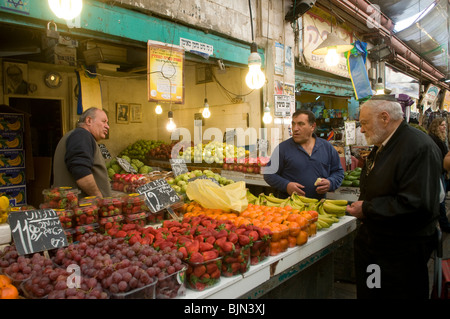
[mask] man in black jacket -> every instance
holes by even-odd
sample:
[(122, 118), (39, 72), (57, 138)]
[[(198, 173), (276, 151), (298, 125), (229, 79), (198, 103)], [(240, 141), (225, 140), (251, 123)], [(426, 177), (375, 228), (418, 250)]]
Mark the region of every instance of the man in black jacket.
[(400, 105), (392, 96), (373, 98), (362, 105), (360, 111), (361, 132), (365, 134), (368, 144), (374, 146), (362, 171), (360, 182), (361, 194), (359, 200), (347, 207), (347, 211), (361, 221), (355, 240), (355, 267), (357, 282), (357, 298), (417, 299), (429, 297), (429, 284), (427, 263), (436, 244), (436, 230), (439, 207), (440, 179), (443, 160), (439, 149), (427, 134), (408, 125), (403, 119), (403, 113)]

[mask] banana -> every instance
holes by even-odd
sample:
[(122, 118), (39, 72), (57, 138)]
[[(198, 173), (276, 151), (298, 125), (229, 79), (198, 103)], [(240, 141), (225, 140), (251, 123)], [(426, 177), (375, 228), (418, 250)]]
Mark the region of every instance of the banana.
[(348, 201), (346, 200), (341, 200), (343, 199), (339, 200), (337, 199), (333, 200), (331, 199), (327, 199), (324, 201), (330, 203), (340, 206), (346, 206), (348, 205)]
[(23, 178), (22, 174), (17, 175), (16, 177), (12, 178), (10, 178), (10, 182), (14, 185), (20, 184), (23, 180)]
[(19, 120), (15, 121), (17, 122), (12, 123), (8, 123), (7, 125), (10, 130), (19, 130), (21, 126), (21, 124)]
[(332, 225), (328, 223), (320, 218), (317, 221), (317, 225), (321, 227), (319, 228), (328, 228)]
[(11, 166), (18, 166), (22, 163), (21, 156), (19, 155), (13, 159), (8, 159), (7, 161), (10, 167)]
[(18, 146), (19, 144), (19, 140), (17, 137), (15, 138), (14, 139), (10, 141), (6, 141), (6, 145), (10, 148), (14, 148)]
[(287, 200), (285, 199), (283, 199), (275, 197), (271, 192), (269, 195), (265, 195), (266, 199), (272, 202), (277, 203), (283, 203)]
[(23, 195), (24, 194), (20, 193), (15, 197), (16, 203), (21, 203), (23, 199)]
[(339, 206), (329, 202), (325, 201), (323, 204), (324, 211), (327, 213), (332, 214), (341, 215), (345, 214), (346, 210), (346, 206)]
[(247, 199), (249, 203), (255, 203), (255, 202), (257, 198), (257, 197), (250, 192), (248, 188), (247, 189), (247, 194), (246, 192)]
[(319, 200), (314, 198), (310, 198), (303, 196), (299, 195), (298, 198), (302, 201), (306, 203), (317, 203), (318, 201)]

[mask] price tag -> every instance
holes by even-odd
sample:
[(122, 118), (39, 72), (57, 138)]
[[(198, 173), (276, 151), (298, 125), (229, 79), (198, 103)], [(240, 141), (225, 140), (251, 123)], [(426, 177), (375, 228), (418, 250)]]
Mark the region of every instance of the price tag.
[(181, 199), (173, 188), (168, 184), (166, 180), (162, 178), (151, 182), (139, 187), (136, 189), (139, 194), (143, 194), (145, 197), (145, 201), (148, 207), (152, 213), (156, 213), (180, 201)]
[(68, 244), (67, 238), (57, 213), (51, 209), (42, 209), (40, 210), (35, 210), (11, 212), (8, 217), (8, 221), (11, 229), (13, 239), (19, 255), (23, 255), (52, 249), (67, 246)]
[(170, 159), (170, 163), (172, 168), (173, 173), (175, 177), (177, 176), (188, 172), (188, 167), (187, 169), (186, 163), (184, 159)]
[(125, 170), (125, 171), (129, 173), (133, 173), (136, 174), (137, 172), (131, 165), (128, 161), (122, 158), (118, 157), (116, 157), (117, 161), (121, 168)]
[(111, 159), (111, 156), (108, 150), (104, 144), (98, 144), (99, 147), (101, 152), (104, 159)]

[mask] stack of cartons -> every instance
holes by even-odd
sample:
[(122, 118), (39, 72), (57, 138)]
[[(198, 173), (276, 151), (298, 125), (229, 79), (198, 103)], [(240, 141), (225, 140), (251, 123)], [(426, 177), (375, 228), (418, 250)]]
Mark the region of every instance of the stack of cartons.
[(8, 113), (0, 113), (0, 196), (5, 195), (9, 197), (12, 206), (23, 206), (27, 204), (26, 191), (25, 164), (24, 135), (24, 117), (22, 114)]

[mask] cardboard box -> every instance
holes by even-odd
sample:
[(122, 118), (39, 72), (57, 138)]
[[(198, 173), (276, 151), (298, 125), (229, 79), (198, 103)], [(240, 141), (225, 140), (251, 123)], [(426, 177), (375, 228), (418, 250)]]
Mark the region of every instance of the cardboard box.
[(9, 202), (12, 202), (12, 206), (22, 206), (27, 205), (27, 195), (26, 186), (24, 185), (22, 186), (10, 187), (6, 187), (0, 188), (0, 196), (4, 195), (9, 197), (13, 200)]
[(12, 238), (11, 235), (11, 230), (9, 224), (5, 223), (4, 224), (0, 224), (0, 245), (7, 244), (11, 243)]
[(62, 45), (58, 44), (48, 49), (46, 54), (48, 63), (53, 63), (58, 65), (75, 66), (77, 65), (77, 49), (73, 47), (69, 47)]

